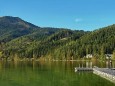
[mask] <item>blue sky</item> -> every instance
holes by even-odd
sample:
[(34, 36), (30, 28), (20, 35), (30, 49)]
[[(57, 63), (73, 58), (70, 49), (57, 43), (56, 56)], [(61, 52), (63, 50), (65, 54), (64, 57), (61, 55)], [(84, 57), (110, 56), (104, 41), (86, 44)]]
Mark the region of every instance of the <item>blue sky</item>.
[(90, 31), (103, 27), (110, 25), (115, 24), (115, 0), (0, 0), (0, 16), (13, 16), (22, 18), (22, 19), (32, 23), (38, 26), (45, 27), (59, 27), (72, 29), (77, 30), (90, 30)]

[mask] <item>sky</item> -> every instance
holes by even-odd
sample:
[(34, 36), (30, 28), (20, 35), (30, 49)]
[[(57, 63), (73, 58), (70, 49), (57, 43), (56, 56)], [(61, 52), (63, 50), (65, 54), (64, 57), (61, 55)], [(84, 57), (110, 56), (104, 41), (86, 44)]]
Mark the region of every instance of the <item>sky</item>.
[(19, 17), (26, 21), (27, 21), (41, 27), (51, 27), (62, 28), (66, 28), (74, 30), (79, 30), (92, 31), (96, 29), (110, 25), (115, 24), (115, 0), (0, 0), (0, 16), (10, 16)]

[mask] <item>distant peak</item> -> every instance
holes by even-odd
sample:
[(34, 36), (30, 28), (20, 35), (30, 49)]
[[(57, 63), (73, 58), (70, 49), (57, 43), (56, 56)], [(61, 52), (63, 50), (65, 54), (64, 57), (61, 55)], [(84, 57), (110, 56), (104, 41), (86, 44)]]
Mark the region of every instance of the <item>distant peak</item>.
[(4, 16), (0, 17), (0, 23), (5, 24), (3, 23), (11, 25), (11, 24), (15, 25), (13, 24), (18, 25), (26, 26), (28, 28), (32, 27), (33, 28), (37, 28), (39, 27), (35, 25), (24, 20), (18, 17), (8, 16)]
[(0, 18), (5, 18), (9, 19), (13, 18), (20, 19), (19, 17), (7, 16), (1, 16)]
[(10, 18), (17, 18), (19, 17), (7, 16), (1, 16), (1, 18), (5, 18), (3, 17)]
[(8, 16), (4, 16), (0, 17), (0, 19), (18, 19), (22, 20), (22, 19), (18, 17)]

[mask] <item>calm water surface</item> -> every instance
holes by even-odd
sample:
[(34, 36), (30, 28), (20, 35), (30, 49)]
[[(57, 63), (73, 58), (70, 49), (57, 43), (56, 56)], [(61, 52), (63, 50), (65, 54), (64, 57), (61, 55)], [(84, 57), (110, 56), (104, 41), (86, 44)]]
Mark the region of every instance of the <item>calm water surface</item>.
[(115, 62), (114, 61), (111, 65), (107, 62), (91, 62), (79, 61), (75, 61), (73, 62), (0, 62), (0, 86), (115, 86), (115, 84), (112, 83), (96, 75), (91, 72), (74, 72), (74, 67), (78, 67), (80, 66), (87, 67), (91, 67), (97, 65), (95, 66), (102, 67), (113, 67), (115, 66)]

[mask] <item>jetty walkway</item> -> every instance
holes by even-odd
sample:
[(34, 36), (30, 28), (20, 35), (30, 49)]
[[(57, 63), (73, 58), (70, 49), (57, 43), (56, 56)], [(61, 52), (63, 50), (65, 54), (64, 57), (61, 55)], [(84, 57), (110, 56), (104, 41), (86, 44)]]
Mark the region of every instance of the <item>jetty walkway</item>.
[(93, 68), (77, 68), (76, 66), (75, 71), (75, 72), (80, 71), (93, 71)]
[(93, 71), (94, 74), (99, 75), (99, 76), (108, 80), (114, 83), (115, 83), (115, 68), (100, 68), (96, 67), (92, 68), (80, 68), (76, 67), (75, 70), (75, 72), (82, 71)]
[(93, 73), (102, 77), (114, 83), (115, 83), (115, 69), (110, 68), (112, 69), (106, 68), (93, 68)]

